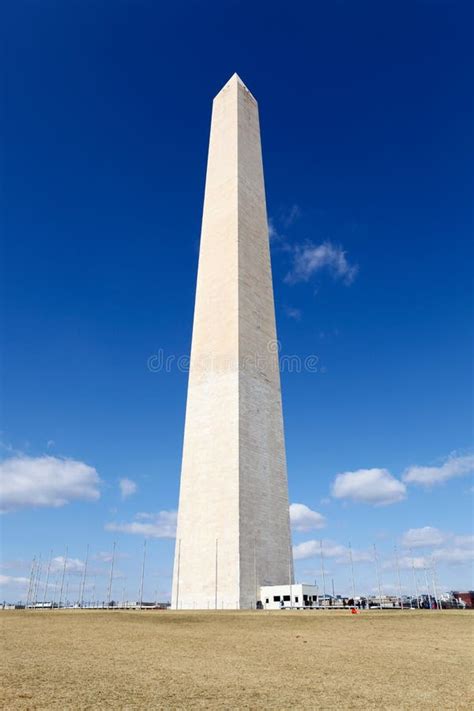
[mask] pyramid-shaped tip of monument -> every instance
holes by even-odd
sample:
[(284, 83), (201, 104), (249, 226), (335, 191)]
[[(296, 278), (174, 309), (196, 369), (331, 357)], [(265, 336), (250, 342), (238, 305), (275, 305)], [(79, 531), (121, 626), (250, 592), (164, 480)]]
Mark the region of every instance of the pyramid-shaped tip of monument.
[(242, 80), (239, 75), (235, 72), (234, 73), (231, 78), (230, 81), (234, 81), (242, 85), (243, 86), (245, 86), (244, 82)]
[(235, 72), (222, 88), (217, 95), (218, 96), (226, 89), (236, 85), (242, 87), (255, 101), (255, 99), (248, 88), (243, 81), (239, 75)]
[(236, 83), (243, 88), (248, 92), (251, 93), (248, 88), (239, 75), (235, 72), (232, 76), (228, 83), (234, 82)]

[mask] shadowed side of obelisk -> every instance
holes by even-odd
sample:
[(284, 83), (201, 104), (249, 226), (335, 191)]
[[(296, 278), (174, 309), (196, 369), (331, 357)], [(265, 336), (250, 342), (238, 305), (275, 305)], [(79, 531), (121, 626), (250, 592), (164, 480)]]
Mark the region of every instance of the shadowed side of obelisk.
[(239, 322), (239, 413), (240, 581), (241, 607), (254, 606), (261, 585), (289, 583), (292, 579), (292, 564), (287, 477), (274, 304), (258, 108), (256, 101), (244, 85), (240, 83), (238, 95), (238, 144)]

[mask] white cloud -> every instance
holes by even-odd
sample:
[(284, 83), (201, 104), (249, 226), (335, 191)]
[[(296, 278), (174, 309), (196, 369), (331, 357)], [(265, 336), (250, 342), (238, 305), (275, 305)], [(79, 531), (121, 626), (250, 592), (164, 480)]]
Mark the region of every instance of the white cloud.
[(141, 513), (136, 516), (137, 520), (127, 523), (117, 523), (113, 522), (105, 525), (106, 530), (133, 534), (156, 538), (174, 538), (176, 534), (177, 511), (160, 511), (159, 513), (153, 514), (147, 514)]
[(323, 540), (323, 557), (336, 558), (340, 560), (345, 559), (348, 549), (344, 546), (340, 544), (334, 542), (330, 540)]
[[(82, 573), (86, 564), (81, 559), (66, 557), (66, 566), (65, 568), (67, 573)], [(54, 573), (62, 571), (64, 568), (65, 556), (58, 556), (52, 559), (50, 572)]]
[(282, 211), (281, 218), (282, 222), (285, 227), (290, 227), (301, 215), (301, 209), (297, 204), (293, 204), (289, 209)]
[(269, 219), (268, 223), (268, 227), (269, 237), (270, 241), (277, 239), (278, 239), (279, 236), (273, 221), (272, 219)]
[(301, 210), (297, 204), (293, 204), (289, 209), (284, 209), (280, 210), (276, 221), (272, 218), (269, 218), (268, 223), (269, 240), (275, 245), (277, 242), (285, 251), (290, 250), (290, 246), (286, 244), (286, 236), (280, 232), (280, 225), (285, 229), (291, 227), (294, 223), (301, 215)]
[(430, 556), (411, 555), (406, 554), (398, 556), (398, 564), (396, 557), (390, 558), (382, 561), (382, 569), (387, 570), (397, 570), (397, 564), (400, 570), (412, 570), (413, 568), (416, 570), (431, 570), (433, 566), (433, 561), (434, 557), (432, 553)]
[(433, 466), (412, 466), (406, 469), (403, 476), (403, 480), (409, 483), (413, 483), (428, 486), (445, 482), (450, 479), (468, 474), (474, 471), (474, 455), (459, 456), (451, 455), (443, 464), (437, 467)]
[(319, 541), (314, 540), (310, 540), (298, 544), (293, 547), (293, 560), (301, 560), (311, 558), (317, 556), (320, 552), (320, 548)]
[(466, 548), (460, 547), (445, 547), (433, 551), (432, 558), (438, 562), (445, 563), (449, 565), (460, 565), (468, 563), (474, 560), (474, 551), (471, 546)]
[(31, 565), (31, 560), (20, 558), (13, 559), (2, 561), (0, 563), (0, 569), (5, 570), (15, 570), (22, 569)]
[(474, 536), (473, 534), (470, 534), (466, 535), (455, 535), (453, 538), (454, 544), (460, 546), (474, 547)]
[(121, 494), (122, 500), (136, 493), (137, 489), (137, 484), (133, 480), (126, 478), (121, 478), (119, 481), (119, 486)]
[[(323, 558), (335, 558), (337, 563), (345, 563), (349, 562), (349, 548), (331, 540), (327, 539), (322, 542)], [(295, 560), (301, 560), (320, 556), (321, 552), (321, 544), (319, 540), (309, 540), (293, 546), (293, 556)], [(361, 551), (352, 549), (352, 557), (354, 562), (368, 561), (372, 560), (372, 554), (368, 551)]]
[(29, 584), (29, 578), (23, 577), (17, 577), (2, 575), (0, 575), (0, 586), (20, 585), (23, 586)]
[(0, 461), (0, 510), (4, 512), (26, 507), (37, 507), (41, 506), (58, 507), (62, 506), (73, 500), (97, 500), (100, 496), (99, 488), (100, 481), (97, 471), (92, 467), (79, 461), (51, 456), (31, 457), (19, 455)]
[(430, 526), (426, 526), (421, 528), (411, 529), (405, 532), (402, 538), (402, 546), (410, 548), (423, 547), (427, 547), (439, 545), (445, 541), (447, 536), (443, 532), (436, 528)]
[(463, 535), (457, 535), (451, 532), (445, 532), (433, 527), (428, 526), (421, 528), (408, 530), (402, 537), (402, 545), (409, 548), (424, 547), (432, 549), (429, 556), (417, 557), (406, 555), (400, 558), (400, 567), (412, 567), (412, 558), (415, 562), (415, 568), (429, 568), (433, 566), (433, 561), (453, 565), (461, 565), (470, 562), (474, 557), (474, 538), (473, 534)]
[(101, 551), (97, 553), (92, 556), (93, 559), (102, 563), (110, 563), (112, 560), (112, 556), (116, 560), (126, 559), (129, 558), (129, 554), (115, 550), (115, 554), (111, 551)]
[(296, 531), (306, 531), (323, 528), (326, 524), (325, 517), (321, 514), (311, 509), (306, 505), (298, 503), (294, 503), (290, 505), (290, 519), (292, 528)]
[(18, 594), (20, 595), (26, 592), (30, 583), (30, 578), (16, 577), (9, 575), (0, 575), (0, 588), (7, 588), (12, 591), (16, 591), (8, 594), (6, 589), (5, 591), (5, 595), (13, 594), (14, 595)]
[(95, 560), (97, 560), (101, 562), (107, 563), (111, 562), (113, 556), (112, 552), (102, 551), (100, 552), (99, 552), (93, 556)]
[(331, 242), (327, 241), (319, 245), (309, 242), (302, 246), (300, 245), (296, 246), (293, 251), (293, 262), (292, 267), (285, 279), (286, 282), (292, 284), (302, 281), (308, 281), (313, 275), (322, 270), (326, 269), (330, 272), (334, 279), (343, 281), (346, 285), (350, 285), (354, 280), (358, 271), (358, 266), (355, 264), (350, 264), (346, 257), (346, 253), (340, 246), (334, 245)]
[[(354, 562), (374, 562), (374, 557), (373, 552), (368, 550), (364, 551), (352, 550), (352, 558)], [(345, 561), (340, 561), (345, 563), (349, 559), (349, 555), (347, 553)]]
[[(421, 570), (426, 569), (430, 567), (430, 562), (428, 558), (423, 556), (406, 556), (400, 556), (398, 562), (400, 569), (404, 570), (408, 570), (413, 568), (416, 570)], [(382, 567), (395, 567), (397, 561), (392, 561), (392, 565), (384, 563)]]
[(284, 309), (285, 313), (287, 317), (296, 321), (301, 321), (302, 315), (302, 313), (300, 309), (294, 307), (286, 306)]
[(403, 500), (406, 495), (406, 488), (403, 483), (391, 475), (389, 471), (385, 469), (373, 468), (341, 473), (336, 476), (332, 486), (332, 496), (339, 499), (348, 499), (353, 501), (378, 505), (386, 505), (396, 503)]

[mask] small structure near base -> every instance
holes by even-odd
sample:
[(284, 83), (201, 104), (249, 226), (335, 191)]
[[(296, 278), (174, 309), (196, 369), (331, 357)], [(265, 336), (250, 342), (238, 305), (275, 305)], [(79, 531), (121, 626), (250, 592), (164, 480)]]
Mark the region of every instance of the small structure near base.
[(284, 585), (262, 586), (260, 589), (260, 595), (261, 607), (266, 610), (287, 609), (312, 608), (323, 606), (325, 601), (323, 596), (318, 594), (318, 586), (307, 584), (296, 583), (291, 585), (288, 584)]

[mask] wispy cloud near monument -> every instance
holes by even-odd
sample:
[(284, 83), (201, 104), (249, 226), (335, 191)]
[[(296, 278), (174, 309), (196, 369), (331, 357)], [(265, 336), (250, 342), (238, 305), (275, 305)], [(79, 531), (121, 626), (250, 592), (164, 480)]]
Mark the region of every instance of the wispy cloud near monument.
[(345, 252), (341, 246), (326, 241), (321, 244), (315, 244), (311, 242), (295, 246), (292, 251), (292, 266), (284, 280), (289, 284), (294, 284), (298, 282), (304, 282), (325, 269), (336, 280), (342, 281), (346, 286), (352, 284), (359, 270), (358, 265), (350, 263)]

